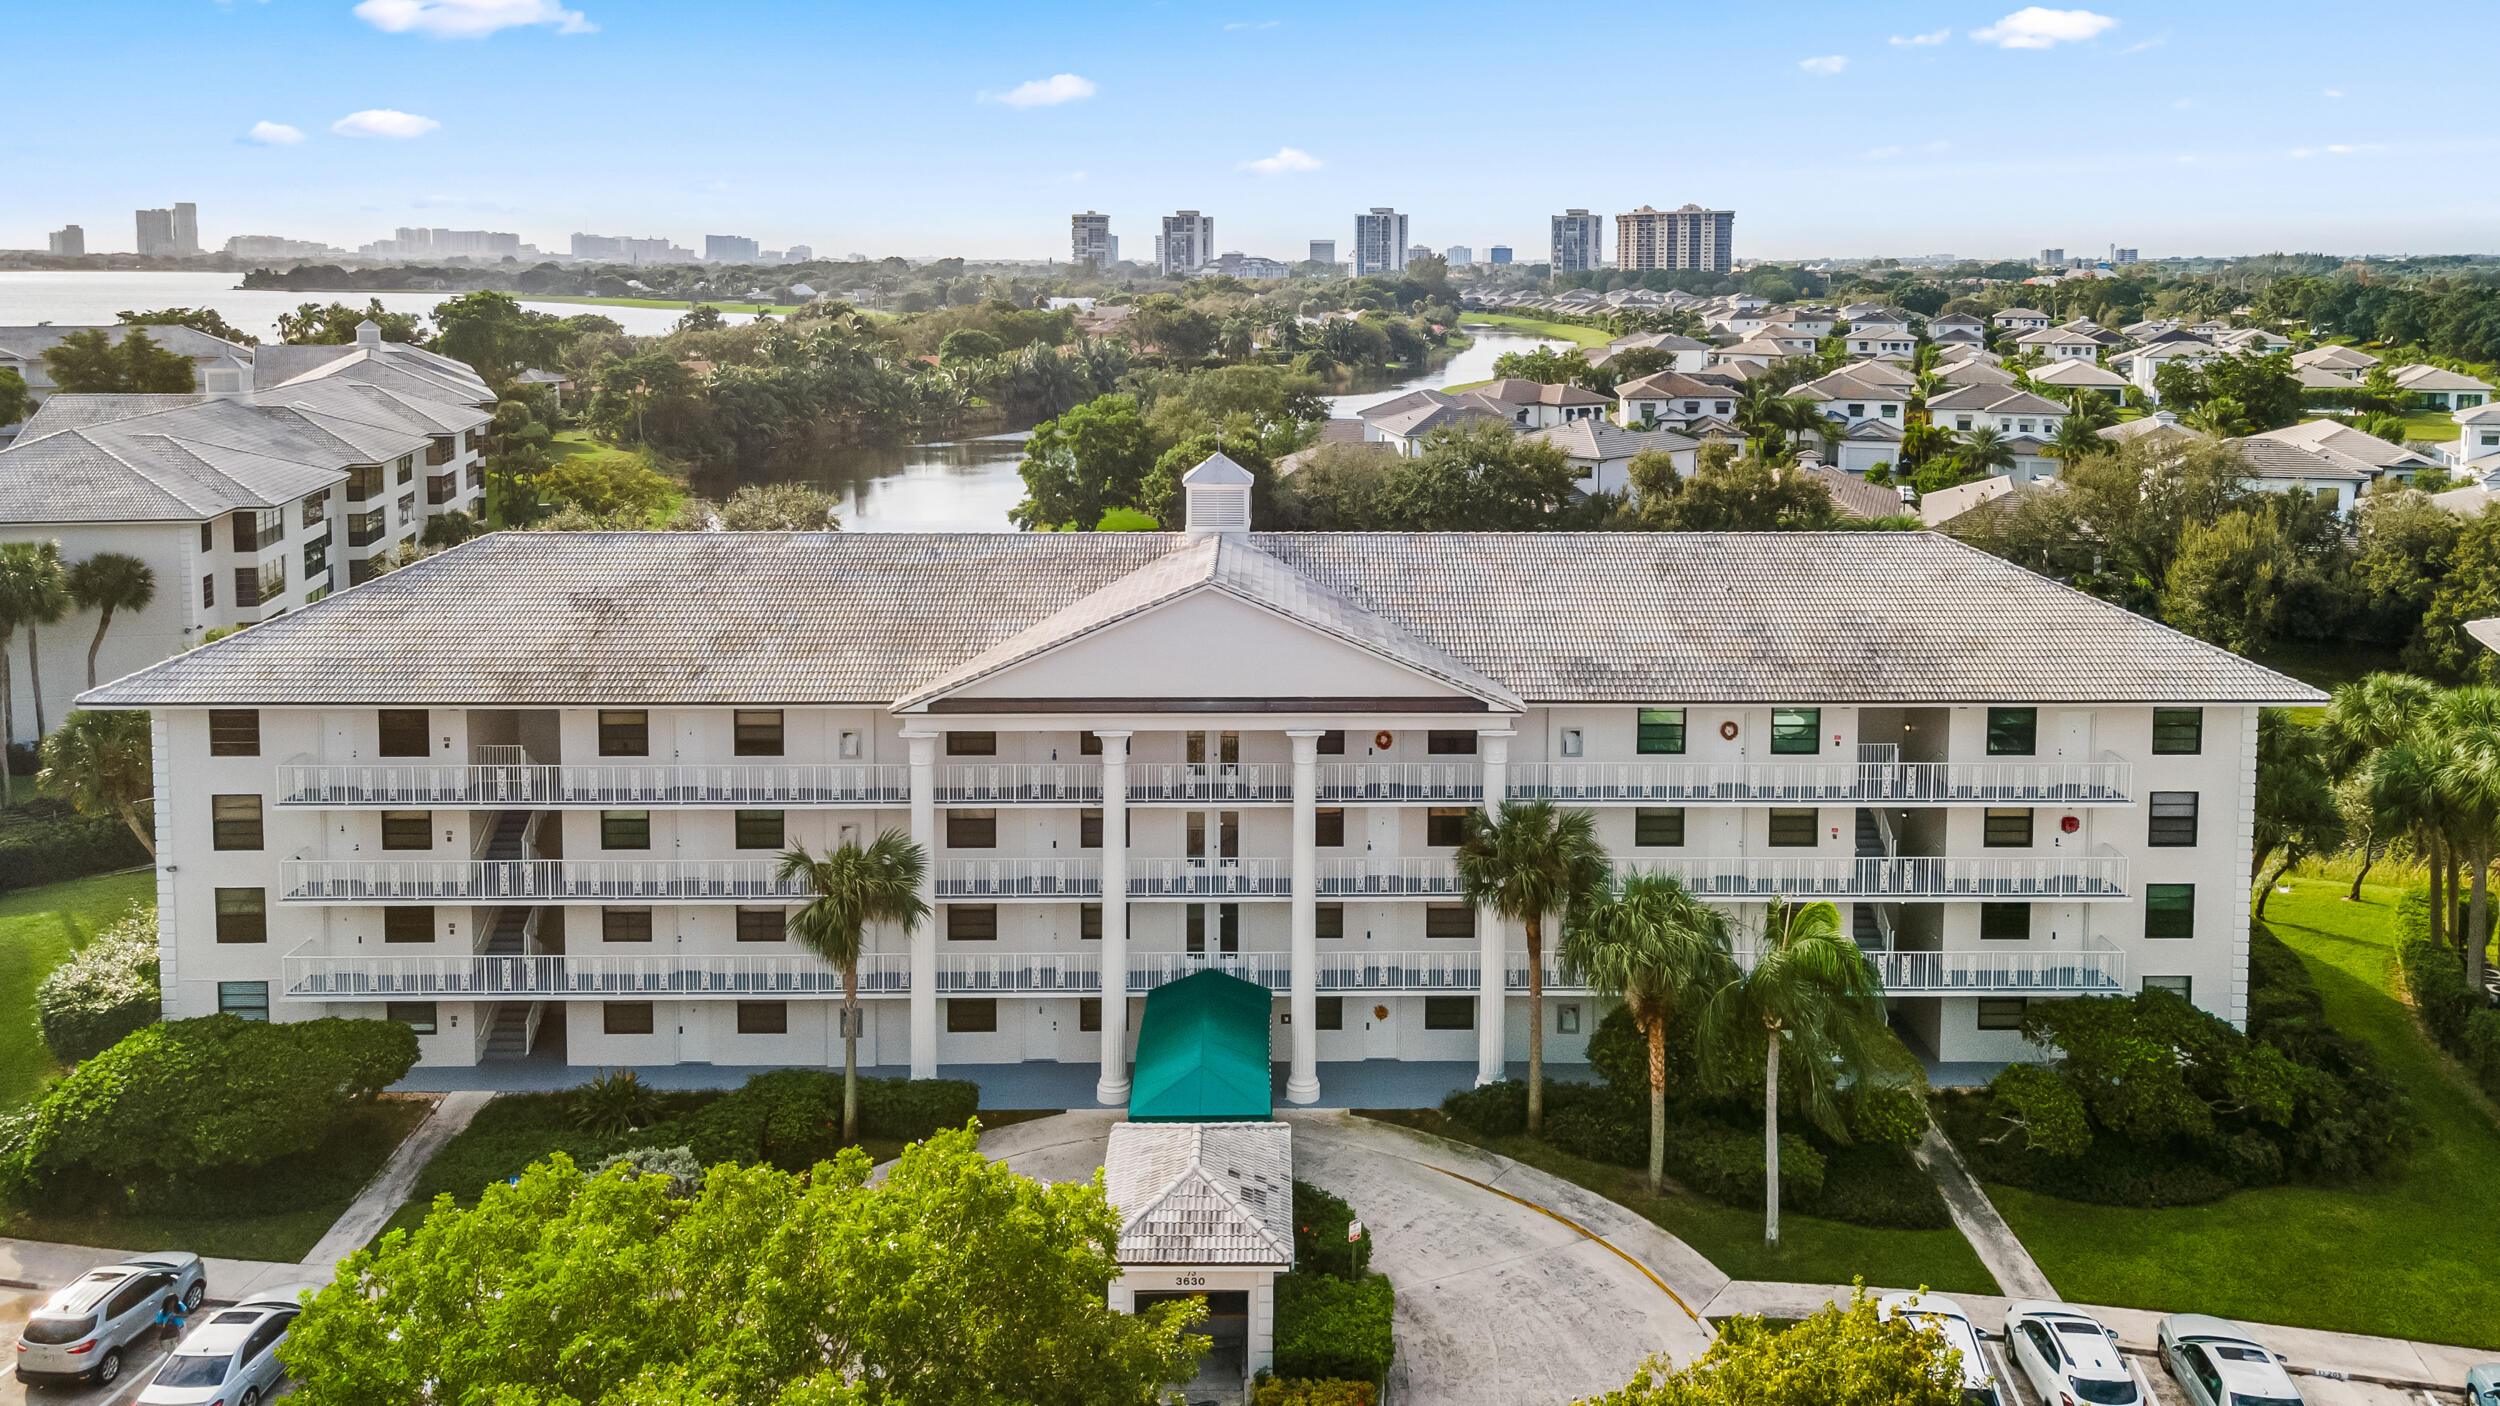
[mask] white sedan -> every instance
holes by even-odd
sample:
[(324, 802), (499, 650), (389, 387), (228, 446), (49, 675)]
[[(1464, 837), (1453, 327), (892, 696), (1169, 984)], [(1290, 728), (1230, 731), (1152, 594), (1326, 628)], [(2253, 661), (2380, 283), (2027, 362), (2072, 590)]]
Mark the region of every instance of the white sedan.
[(2015, 1368), (2028, 1378), (2042, 1406), (2138, 1406), (2144, 1398), (2121, 1354), (2115, 1334), (2077, 1308), (2048, 1301), (2019, 1301), (2010, 1306), (2005, 1323), (2005, 1338)]
[(164, 1361), (152, 1381), (137, 1399), (137, 1406), (257, 1406), (276, 1392), (285, 1375), (276, 1351), (302, 1310), (302, 1296), (320, 1286), (304, 1283), (261, 1293), (209, 1314)]
[(2161, 1319), (2157, 1329), (2157, 1343), (2163, 1366), (2186, 1394), (2192, 1406), (2304, 1406), (2304, 1398), (2279, 1359), (2231, 1321), (2203, 1314), (2173, 1314)]
[(1979, 1342), (1979, 1333), (1962, 1307), (1951, 1299), (1931, 1294), (1890, 1293), (1877, 1300), (1878, 1317), (1885, 1321), (1901, 1318), (1937, 1332), (1958, 1354), (1964, 1406), (2002, 1406), (1996, 1382)]

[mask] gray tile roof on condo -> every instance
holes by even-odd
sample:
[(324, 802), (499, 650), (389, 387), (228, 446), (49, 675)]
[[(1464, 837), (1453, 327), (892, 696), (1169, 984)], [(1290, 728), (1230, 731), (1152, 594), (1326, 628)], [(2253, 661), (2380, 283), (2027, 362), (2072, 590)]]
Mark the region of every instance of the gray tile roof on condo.
[(1677, 452), (1698, 448), (1698, 439), (1667, 429), (1647, 431), (1623, 427), (1603, 419), (1584, 418), (1530, 432), (1522, 439), (1554, 444), (1575, 460), (1606, 461), (1629, 458), (1647, 449)]
[(2253, 437), (2224, 441), (2238, 451), (2253, 478), (2366, 482), (2375, 476), (2371, 466), (2332, 449)]
[(29, 438), (24, 435), (0, 453), (0, 523), (195, 520), (238, 508), (276, 506), (342, 480), (345, 464), (372, 461), (333, 432), (341, 427), (288, 407), (253, 405), (240, 400), (174, 398), (189, 402)]
[[(233, 357), (249, 364), (256, 350), (179, 324), (146, 325), (148, 337), (160, 347), (192, 359), (218, 359)], [(73, 333), (97, 330), (106, 331), (116, 345), (134, 328), (117, 325), (49, 325), (0, 327), (0, 350), (24, 359), (38, 358), (43, 351), (60, 345)]]
[(1118, 1259), (1130, 1265), (1243, 1265), (1289, 1267), (1293, 1261), (1292, 1156), (1290, 1125), (1276, 1122), (1166, 1123), (1121, 1122), (1113, 1125), (1103, 1161), (1105, 1193), (1119, 1219)]
[(49, 397), (19, 429), (17, 443), (26, 443), (60, 431), (108, 423), (168, 409), (201, 403), (207, 397), (196, 393), (137, 393), (129, 394), (55, 394)]
[[(916, 534), (494, 533), (90, 692), (86, 706), (273, 705), (890, 704), (1188, 543), (1170, 533)], [(1529, 701), (1623, 702), (2319, 701), (2304, 685), (1977, 551), (1931, 535), (1582, 533), (1260, 534), (1249, 543), (1322, 596), (1345, 602)], [(1896, 584), (1922, 582), (1920, 608), (1902, 609)]]

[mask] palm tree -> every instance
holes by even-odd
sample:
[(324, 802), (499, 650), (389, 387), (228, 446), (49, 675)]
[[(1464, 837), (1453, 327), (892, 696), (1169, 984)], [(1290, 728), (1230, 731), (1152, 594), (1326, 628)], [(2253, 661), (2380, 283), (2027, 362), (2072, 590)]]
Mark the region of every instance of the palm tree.
[(2435, 710), (2436, 725), (2452, 751), (2438, 777), (2453, 806), (2448, 827), (2466, 861), (2469, 877), (2469, 895), (2463, 946), (2469, 991), (2481, 992), (2489, 934), (2488, 874), (2495, 857), (2500, 857), (2500, 687), (2476, 686), (2454, 689), (2439, 698)]
[(2077, 388), (2068, 397), (2069, 414), (2067, 423), (2081, 421), (2090, 429), (2097, 430), (2117, 423), (2117, 411), (2106, 396), (2098, 391), (2086, 388)]
[(1628, 877), (1618, 889), (1575, 911), (1563, 937), (1563, 968), (1600, 995), (1620, 999), (1647, 1042), (1650, 1101), (1649, 1190), (1655, 1195), (1662, 1179), (1665, 1142), (1665, 1035), (1669, 1023), (1681, 1009), (1735, 977), (1724, 912), (1698, 900), (1670, 876), (1641, 874)]
[(45, 733), (36, 628), (57, 623), (66, 613), (71, 602), (58, 542), (14, 542), (0, 545), (0, 737), (14, 737), (13, 700), (7, 686), (7, 649), (18, 626), (28, 627), (29, 669), (38, 739)]
[(1984, 475), (2014, 468), (2016, 457), (2010, 443), (1993, 427), (1981, 426), (1962, 434), (1956, 455), (1966, 473)]
[[(1595, 836), (1593, 814), (1584, 810), (1560, 810), (1548, 799), (1506, 804), (1496, 817), (1472, 811), (1455, 862), (1462, 888), (1471, 903), (1525, 927), (1529, 978), (1529, 1043), (1528, 1132), (1540, 1131), (1542, 1115), (1542, 926), (1548, 914), (1567, 917), (1573, 908), (1606, 886), (1609, 861)], [(1483, 990), (1496, 1000), (1503, 987), (1500, 971), (1482, 973)]]
[(61, 727), (41, 744), (44, 767), (36, 776), (37, 789), (43, 794), (69, 803), (80, 814), (94, 815), (112, 814), (122, 819), (152, 859), (156, 854), (150, 830), (140, 822), (139, 809), (152, 804), (151, 731), (147, 712), (134, 710), (74, 710), (66, 716)]
[(80, 608), (100, 611), (100, 617), (87, 654), (86, 685), (91, 689), (97, 685), (97, 655), (116, 610), (142, 611), (152, 602), (155, 586), (153, 570), (139, 558), (116, 552), (102, 552), (69, 567), (66, 582), (71, 598)]
[(1750, 1049), (1757, 1033), (1763, 1040), (1766, 1209), (1765, 1244), (1778, 1243), (1780, 1073), (1785, 1064), (1796, 1099), (1819, 1126), (1838, 1131), (1836, 1095), (1842, 1080), (1867, 1076), (1885, 1062), (1880, 1044), (1886, 1039), (1880, 977), (1867, 957), (1845, 933), (1837, 908), (1828, 901), (1800, 907), (1780, 907), (1769, 916), (1753, 966), (1722, 986), (1703, 1009), (1703, 1043), (1722, 1061), (1734, 1050)]
[[(2379, 788), (2381, 760), (2424, 728), (2439, 691), (2427, 681), (2411, 675), (2379, 672), (2334, 688), (2322, 728), (2325, 763), (2338, 782), (2360, 780), (2372, 817), (2372, 835), (2399, 831), (2422, 832), (2418, 802), (2430, 792), (2427, 784), (2409, 778), (2402, 790), (2388, 792), (2383, 805)], [(2359, 901), (2360, 887), (2374, 859), (2371, 846), (2365, 846), (2364, 859), (2353, 880), (2347, 901)]]
[(2108, 450), (2111, 446), (2084, 417), (2077, 415), (2064, 419), (2047, 451), (2064, 464), (2071, 464), (2085, 457)]
[(856, 1048), (860, 1023), (857, 995), (858, 964), (867, 928), (874, 923), (894, 923), (907, 937), (931, 912), (919, 893), (929, 863), (926, 852), (901, 831), (887, 830), (865, 848), (849, 842), (817, 859), (801, 844), (782, 853), (776, 875), (781, 882), (801, 881), (816, 897), (788, 920), (788, 930), (811, 951), (843, 970), (844, 992), (842, 1023), (845, 1050), (844, 1141), (857, 1140)]

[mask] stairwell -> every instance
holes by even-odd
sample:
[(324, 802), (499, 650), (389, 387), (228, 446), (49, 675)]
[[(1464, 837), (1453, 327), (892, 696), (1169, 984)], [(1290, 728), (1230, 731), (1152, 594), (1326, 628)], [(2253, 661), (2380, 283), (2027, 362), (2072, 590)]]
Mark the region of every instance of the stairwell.
[(515, 907), (499, 909), (482, 951), (485, 955), (500, 956), (519, 956), (526, 954), (527, 928), (530, 909)]
[(522, 860), (527, 858), (525, 838), (530, 819), (530, 811), (506, 811), (499, 813), (485, 849), (480, 857), (490, 860)]
[[(1852, 905), (1852, 938), (1863, 951), (1880, 952), (1890, 947), (1889, 937), (1879, 917), (1878, 904), (1861, 901)], [(1883, 859), (1891, 857), (1883, 828), (1872, 809), (1860, 808), (1855, 811), (1854, 852), (1859, 859)]]
[(522, 1059), (527, 1057), (531, 1003), (505, 1003), (496, 1007), (493, 1022), (482, 1058), (487, 1060)]

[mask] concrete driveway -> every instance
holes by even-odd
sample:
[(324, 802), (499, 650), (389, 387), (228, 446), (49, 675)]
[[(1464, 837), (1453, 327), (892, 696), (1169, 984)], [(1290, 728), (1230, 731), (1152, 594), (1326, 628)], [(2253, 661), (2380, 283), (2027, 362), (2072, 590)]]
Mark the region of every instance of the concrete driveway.
[[(1650, 1223), (1575, 1186), (1483, 1151), (1342, 1113), (1282, 1113), (1294, 1129), (1295, 1176), (1347, 1199), (1374, 1238), (1374, 1267), (1394, 1279), (1398, 1293), (1393, 1400), (1449, 1406), (1555, 1406), (1622, 1386), (1645, 1357), (1662, 1351), (1682, 1360), (1706, 1348), (1711, 1330), (1691, 1314), (1728, 1282), (1709, 1262)], [(1051, 1180), (1081, 1180), (1098, 1167), (1115, 1113), (1080, 1112), (1007, 1127), (983, 1139), (984, 1152), (1029, 1175)]]

